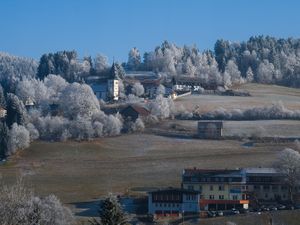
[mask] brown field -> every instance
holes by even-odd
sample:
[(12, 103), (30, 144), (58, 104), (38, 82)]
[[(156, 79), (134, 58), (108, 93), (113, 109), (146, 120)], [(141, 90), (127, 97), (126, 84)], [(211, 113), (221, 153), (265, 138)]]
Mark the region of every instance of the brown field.
[[(255, 134), (257, 135), (259, 133), (263, 137), (287, 137), (300, 138), (300, 120), (258, 120), (256, 121), (223, 121), (223, 137), (229, 137), (236, 136), (249, 137)], [(197, 126), (198, 120), (167, 120), (154, 128), (167, 131), (168, 130), (189, 131), (196, 134), (197, 130)], [(176, 126), (176, 128), (173, 127)]]
[[(242, 147), (243, 142), (235, 141), (215, 141), (191, 139), (182, 139), (162, 137), (149, 134), (133, 134), (110, 138), (105, 138), (91, 142), (73, 142), (61, 143), (35, 142), (30, 147), (11, 159), (6, 165), (2, 165), (0, 169), (3, 179), (7, 182), (22, 174), (25, 178), (35, 189), (38, 194), (45, 195), (53, 192), (66, 203), (91, 200), (112, 192), (126, 193), (135, 190), (146, 190), (152, 187), (158, 187), (180, 185), (180, 177), (182, 169), (186, 167), (217, 168), (230, 168), (256, 166), (270, 166), (274, 160), (277, 153), (288, 144), (259, 143), (250, 148)], [(289, 145), (293, 147), (293, 143)]]
[(216, 109), (220, 107), (227, 109), (237, 109), (235, 108), (243, 109), (251, 107), (264, 106), (270, 105), (279, 101), (282, 101), (285, 106), (290, 109), (300, 109), (300, 89), (291, 88), (273, 85), (249, 84), (245, 84), (238, 88), (240, 89), (249, 91), (251, 95), (250, 97), (239, 97), (211, 95), (193, 95), (187, 96), (180, 98), (175, 101), (176, 106), (182, 106), (189, 111), (193, 110), (197, 106), (199, 106), (200, 111), (205, 112), (211, 111)]

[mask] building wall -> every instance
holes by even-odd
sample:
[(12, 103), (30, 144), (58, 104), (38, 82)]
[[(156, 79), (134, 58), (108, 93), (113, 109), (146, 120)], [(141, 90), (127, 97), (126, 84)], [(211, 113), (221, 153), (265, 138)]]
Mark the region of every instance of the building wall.
[(245, 194), (243, 192), (243, 186), (245, 185), (238, 185), (240, 184), (235, 185), (223, 183), (202, 183), (184, 183), (183, 186), (184, 189), (187, 189), (199, 191), (201, 194), (201, 198), (203, 199), (224, 200), (242, 200), (246, 198)]
[(289, 199), (289, 196), (288, 189), (285, 185), (275, 184), (276, 185), (268, 184), (258, 184), (254, 185), (248, 185), (249, 187), (249, 192), (250, 190), (253, 194), (254, 192), (254, 197), (258, 199), (260, 201), (273, 201), (281, 199), (279, 200), (285, 201)]
[(179, 213), (180, 215), (182, 212), (189, 213), (198, 213), (200, 210), (200, 205), (199, 203), (200, 199), (200, 195), (194, 194), (193, 195), (187, 194), (183, 194), (182, 199), (182, 201), (178, 202), (174, 202), (160, 201), (162, 202), (157, 201), (153, 202), (152, 195), (152, 193), (149, 193), (148, 198), (148, 213), (151, 214), (155, 214), (158, 212), (162, 213), (160, 214), (165, 214), (166, 212), (169, 214)]
[(219, 123), (221, 122), (198, 122), (198, 136), (199, 138), (210, 139), (218, 139), (222, 137), (222, 125)]
[(119, 98), (119, 81), (115, 79), (116, 80), (108, 80), (108, 91), (110, 95), (113, 100), (118, 100)]

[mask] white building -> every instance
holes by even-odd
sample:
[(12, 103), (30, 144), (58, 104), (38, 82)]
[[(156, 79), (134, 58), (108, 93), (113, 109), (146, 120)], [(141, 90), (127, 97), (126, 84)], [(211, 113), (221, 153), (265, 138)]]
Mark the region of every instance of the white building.
[(157, 218), (158, 217), (177, 217), (182, 216), (182, 213), (191, 213), (191, 214), (200, 212), (200, 196), (199, 192), (191, 190), (180, 189), (176, 188), (170, 188), (166, 189), (149, 192), (148, 197), (148, 213), (153, 215)]
[(121, 71), (120, 65), (114, 62), (108, 75), (109, 76), (101, 77), (93, 76), (95, 77), (89, 77), (87, 80), (97, 98), (105, 101), (109, 101), (113, 100), (116, 101), (118, 100), (120, 95), (119, 84), (120, 80), (123, 79), (124, 74), (120, 74), (120, 69)]

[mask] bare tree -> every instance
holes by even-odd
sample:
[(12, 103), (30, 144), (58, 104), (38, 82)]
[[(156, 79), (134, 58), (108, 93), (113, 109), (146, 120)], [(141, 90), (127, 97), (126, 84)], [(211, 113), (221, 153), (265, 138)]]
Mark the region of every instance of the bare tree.
[(44, 198), (40, 198), (34, 195), (32, 190), (25, 187), (24, 183), (21, 179), (17, 181), (17, 183), (9, 186), (1, 183), (0, 186), (0, 212), (1, 224), (6, 225), (37, 225), (41, 224), (46, 225), (69, 225), (74, 224), (74, 219), (70, 210), (62, 205), (58, 198), (53, 195), (48, 196)]
[(289, 191), (289, 193), (290, 201), (293, 202), (293, 197), (295, 193), (295, 187), (299, 185), (300, 173), (300, 154), (299, 152), (289, 148), (287, 148), (282, 151), (279, 154), (275, 163), (275, 167), (285, 176), (285, 181), (288, 187)]

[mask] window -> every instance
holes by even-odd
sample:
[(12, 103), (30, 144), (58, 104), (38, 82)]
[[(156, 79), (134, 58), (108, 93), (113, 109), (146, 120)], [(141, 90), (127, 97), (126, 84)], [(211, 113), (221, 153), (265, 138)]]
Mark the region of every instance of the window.
[(188, 190), (194, 190), (194, 186), (190, 185), (188, 186)]
[(190, 200), (190, 195), (186, 195), (186, 200)]
[(281, 190), (287, 190), (287, 186), (281, 186)]
[(219, 185), (219, 191), (224, 191), (225, 189), (224, 185)]
[(199, 189), (200, 193), (202, 190), (202, 186), (200, 184)]
[(265, 196), (265, 198), (268, 198), (268, 193), (266, 193)]
[(210, 191), (213, 191), (213, 185), (210, 185)]
[(209, 199), (214, 199), (214, 195), (209, 195)]
[(272, 190), (277, 191), (278, 190), (278, 186), (277, 185), (273, 185), (272, 188)]
[(270, 186), (268, 185), (264, 185), (263, 188), (265, 190), (269, 190), (270, 188)]
[(254, 189), (256, 190), (260, 190), (260, 186), (258, 185), (254, 185)]
[(224, 195), (219, 195), (219, 199), (222, 200), (224, 200)]
[(234, 200), (238, 200), (238, 196), (237, 195), (233, 195), (232, 198)]

